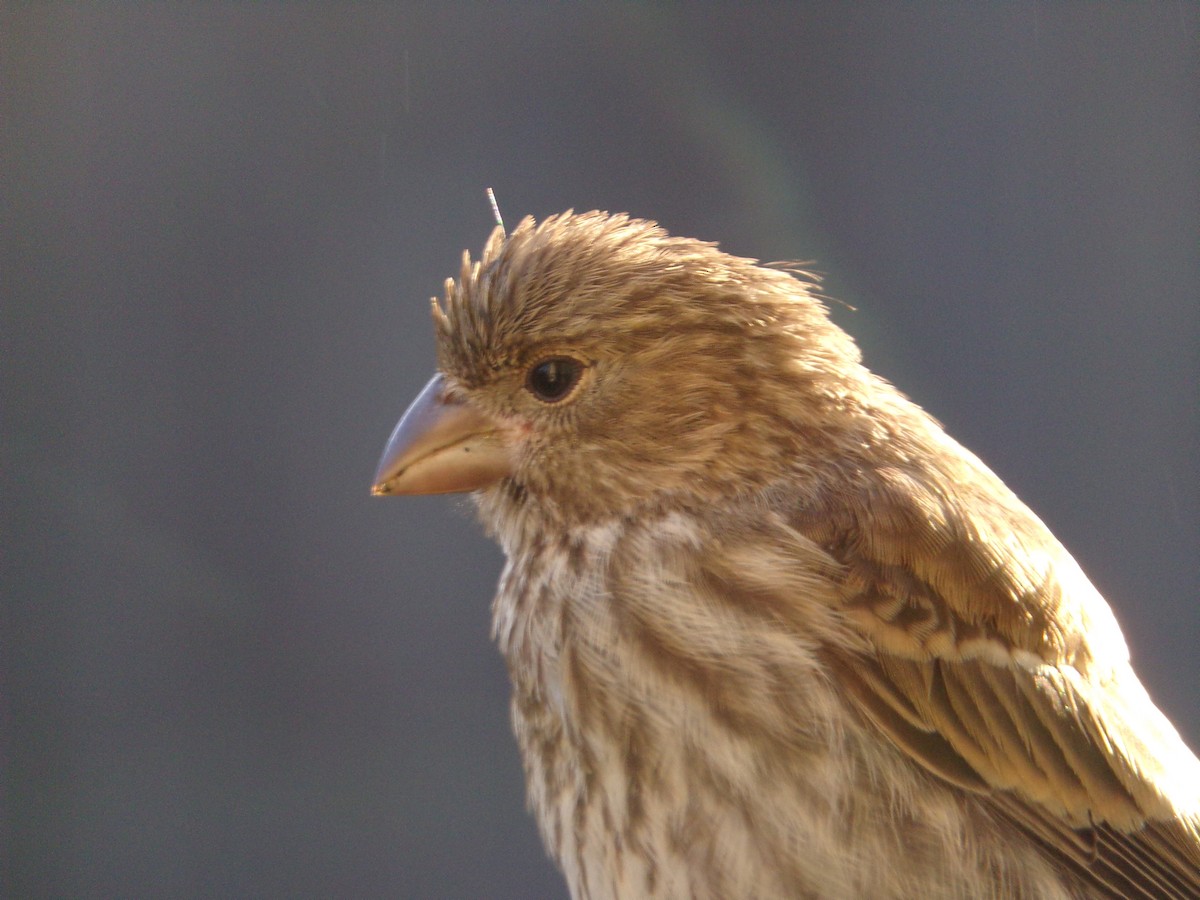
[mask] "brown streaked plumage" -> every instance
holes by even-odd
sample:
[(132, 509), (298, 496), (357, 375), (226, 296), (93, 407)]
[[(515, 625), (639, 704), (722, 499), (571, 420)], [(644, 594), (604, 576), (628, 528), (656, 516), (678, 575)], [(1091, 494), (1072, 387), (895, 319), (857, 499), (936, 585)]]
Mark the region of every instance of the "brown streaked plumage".
[(978, 460), (893, 387), (864, 369), (852, 340), (832, 323), (806, 280), (624, 216), (568, 213), (491, 236), (476, 264), (467, 259), (434, 311), (440, 374), (399, 424), (376, 474), (376, 494), (474, 491), (482, 519), (509, 558), (493, 606), (494, 632), (513, 679), (513, 721), (526, 769), (530, 806), (574, 897), (1200, 898), (1200, 765), (1143, 690), (1108, 605), (1045, 526)]

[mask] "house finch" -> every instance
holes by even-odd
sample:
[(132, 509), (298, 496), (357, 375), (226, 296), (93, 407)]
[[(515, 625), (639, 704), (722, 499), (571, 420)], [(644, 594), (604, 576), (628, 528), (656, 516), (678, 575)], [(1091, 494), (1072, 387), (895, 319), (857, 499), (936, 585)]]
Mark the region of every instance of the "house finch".
[(398, 424), (380, 464), (374, 494), (473, 491), (482, 521), (508, 555), (493, 606), (493, 631), (513, 681), (512, 718), (541, 835), (576, 898), (963, 898), (1200, 897), (1200, 764), (1141, 687), (1110, 608), (1047, 528), (976, 458), (895, 388), (864, 368), (852, 339), (832, 323), (805, 276), (734, 257), (626, 215), (568, 213), (491, 234), (478, 263), (468, 257), (433, 309), (440, 370)]

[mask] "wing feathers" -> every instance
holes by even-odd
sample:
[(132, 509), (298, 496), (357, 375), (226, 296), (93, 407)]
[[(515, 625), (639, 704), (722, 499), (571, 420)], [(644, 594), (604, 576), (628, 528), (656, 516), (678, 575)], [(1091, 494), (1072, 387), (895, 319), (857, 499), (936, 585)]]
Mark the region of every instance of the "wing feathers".
[[(829, 648), (830, 662), (860, 710), (914, 761), (941, 778), (982, 796), (981, 803), (1034, 839), (1047, 856), (1072, 869), (1095, 890), (1117, 897), (1200, 898), (1200, 766), (1138, 684), (1128, 665), (1127, 652), (1106, 605), (1046, 529), (989, 474), (975, 482), (983, 494), (959, 502), (922, 490), (916, 478), (891, 472), (872, 496), (873, 507), (857, 520), (846, 515), (845, 507), (829, 500), (789, 519), (798, 534), (820, 545), (843, 566), (844, 613), (871, 643), (873, 651)], [(954, 483), (942, 473), (938, 483)]]

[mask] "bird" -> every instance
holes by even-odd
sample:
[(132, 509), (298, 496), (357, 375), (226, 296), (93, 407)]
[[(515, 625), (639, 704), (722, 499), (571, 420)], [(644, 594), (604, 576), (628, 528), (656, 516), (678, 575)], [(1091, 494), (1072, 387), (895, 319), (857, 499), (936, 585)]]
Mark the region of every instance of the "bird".
[(439, 370), (404, 415), (387, 443), (372, 485), (374, 495), (470, 493), (482, 525), (506, 554), (492, 609), (492, 631), (512, 683), (511, 718), (523, 764), (529, 808), (573, 898), (1200, 898), (1200, 763), (1140, 683), (1112, 609), (1048, 528), (991, 470), (892, 384), (868, 370), (852, 337), (832, 321), (817, 279), (797, 266), (758, 263), (628, 214), (568, 211), (506, 231), (501, 223), (431, 304)]

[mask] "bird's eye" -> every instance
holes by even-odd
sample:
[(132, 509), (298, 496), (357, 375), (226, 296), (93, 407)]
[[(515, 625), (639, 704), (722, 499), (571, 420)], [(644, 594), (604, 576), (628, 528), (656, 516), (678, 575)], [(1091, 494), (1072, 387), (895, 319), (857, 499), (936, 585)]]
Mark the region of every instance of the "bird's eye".
[(539, 362), (529, 370), (526, 383), (528, 389), (540, 400), (550, 403), (558, 402), (567, 396), (578, 381), (583, 371), (582, 363), (567, 357), (554, 357)]

